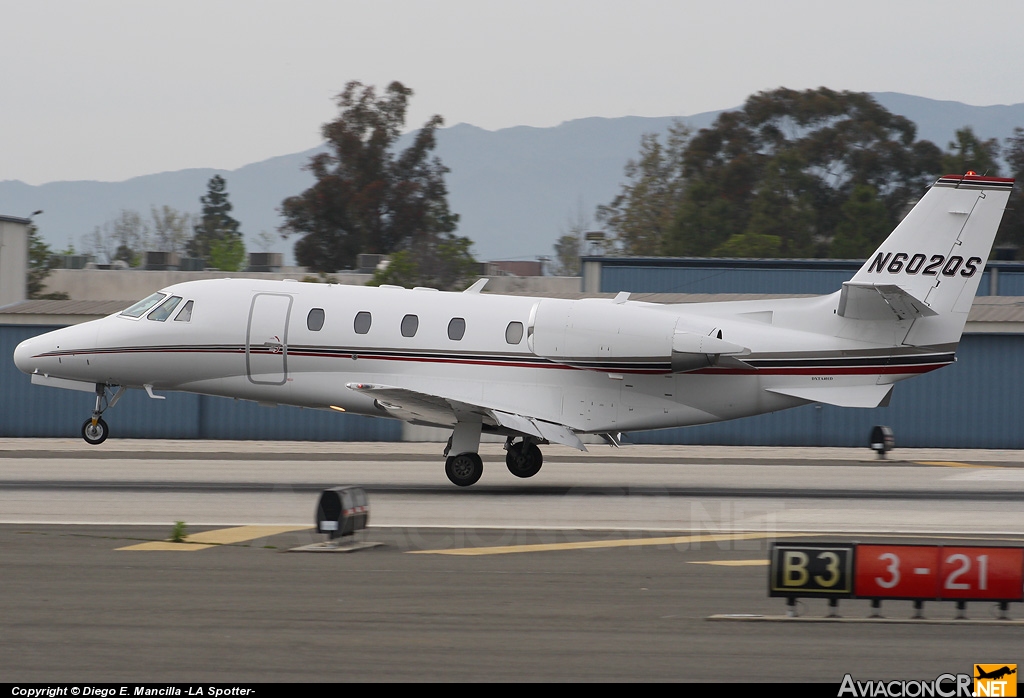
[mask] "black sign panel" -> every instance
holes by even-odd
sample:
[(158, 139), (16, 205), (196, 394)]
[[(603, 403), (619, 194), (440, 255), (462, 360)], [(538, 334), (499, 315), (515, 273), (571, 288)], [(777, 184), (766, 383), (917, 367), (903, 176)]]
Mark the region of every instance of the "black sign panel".
[(770, 552), (769, 596), (802, 597), (853, 598), (853, 570), (855, 545), (851, 544), (832, 544), (774, 543)]

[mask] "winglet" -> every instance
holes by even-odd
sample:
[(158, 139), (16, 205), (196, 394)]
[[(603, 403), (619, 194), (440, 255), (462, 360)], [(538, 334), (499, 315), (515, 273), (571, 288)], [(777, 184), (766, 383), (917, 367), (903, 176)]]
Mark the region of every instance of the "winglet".
[(487, 284), (490, 279), (486, 277), (480, 278), (469, 287), (463, 291), (463, 293), (472, 294), (479, 294)]

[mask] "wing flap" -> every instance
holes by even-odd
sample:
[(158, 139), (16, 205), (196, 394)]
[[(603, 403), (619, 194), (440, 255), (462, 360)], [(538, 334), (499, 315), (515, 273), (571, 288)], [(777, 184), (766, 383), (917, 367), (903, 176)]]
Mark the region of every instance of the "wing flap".
[(773, 388), (764, 388), (769, 392), (800, 398), (805, 400), (844, 407), (872, 408), (887, 405), (893, 388), (893, 384), (844, 386), (779, 387)]
[(535, 418), (494, 409), (443, 396), (431, 394), (400, 387), (374, 384), (348, 383), (348, 388), (374, 397), (378, 405), (394, 417), (408, 421), (428, 423), (440, 426), (453, 426), (461, 419), (471, 415), (478, 416), (485, 424), (502, 427), (520, 434), (570, 446), (583, 451), (588, 450), (572, 429), (567, 426)]

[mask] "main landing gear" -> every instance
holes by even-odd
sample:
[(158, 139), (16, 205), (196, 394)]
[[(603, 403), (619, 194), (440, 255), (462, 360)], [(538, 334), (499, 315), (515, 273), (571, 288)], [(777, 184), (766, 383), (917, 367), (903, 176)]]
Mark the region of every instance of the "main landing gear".
[[(445, 472), (451, 482), (460, 487), (471, 486), (479, 480), (483, 471), (483, 464), (478, 452), (482, 427), (480, 423), (458, 422), (444, 452), (446, 458)], [(543, 463), (543, 457), (536, 441), (529, 437), (522, 437), (517, 441), (510, 435), (505, 442), (507, 468), (515, 477), (526, 478), (534, 476), (540, 471)]]
[(528, 478), (537, 474), (543, 465), (543, 458), (540, 448), (531, 440), (524, 439), (514, 444), (510, 436), (506, 443), (506, 464), (509, 471), (518, 478)]
[(466, 487), (474, 484), (480, 479), (483, 469), (482, 459), (474, 451), (447, 457), (445, 468), (446, 474), (452, 483), (461, 487)]
[(105, 441), (109, 435), (109, 427), (101, 416), (104, 411), (114, 406), (125, 392), (125, 387), (119, 387), (111, 398), (107, 399), (107, 386), (103, 384), (96, 384), (96, 401), (92, 417), (83, 423), (81, 433), (84, 440), (91, 445), (97, 445)]

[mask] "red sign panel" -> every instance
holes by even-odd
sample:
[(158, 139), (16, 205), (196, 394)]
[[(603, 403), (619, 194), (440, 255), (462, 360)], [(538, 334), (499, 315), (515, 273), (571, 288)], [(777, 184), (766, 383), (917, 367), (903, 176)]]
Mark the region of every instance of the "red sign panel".
[(987, 600), (1024, 601), (1024, 549), (1004, 547), (974, 547), (859, 545), (856, 552), (855, 571), (855, 596), (865, 598), (887, 598), (951, 600)]
[(930, 546), (857, 545), (855, 566), (855, 596), (869, 598), (938, 599), (938, 587), (939, 547)]
[(1000, 547), (985, 548), (979, 547), (941, 547), (940, 552), (940, 595), (942, 599), (961, 599), (1024, 600), (1024, 549)]

